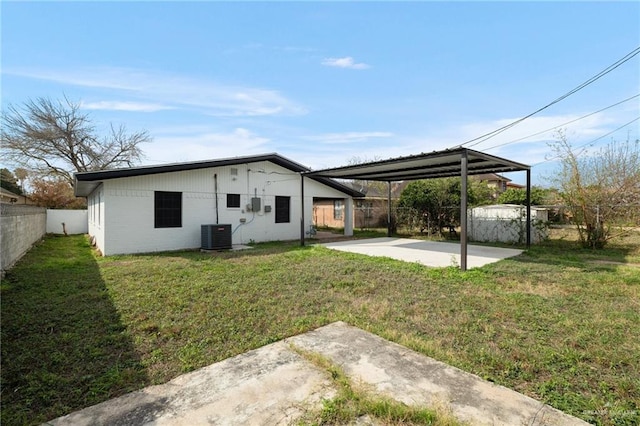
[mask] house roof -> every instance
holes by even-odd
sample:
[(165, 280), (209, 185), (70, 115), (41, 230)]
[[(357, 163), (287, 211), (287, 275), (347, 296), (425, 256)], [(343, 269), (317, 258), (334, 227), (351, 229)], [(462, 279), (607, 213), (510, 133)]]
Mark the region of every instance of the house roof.
[(395, 181), (425, 179), (445, 177), (461, 176), (462, 170), (462, 159), (466, 154), (467, 160), (467, 175), (473, 175), (530, 170), (530, 166), (499, 157), (466, 148), (459, 147), (441, 151), (437, 151), (410, 156), (394, 158), (386, 160), (315, 171), (303, 172), (308, 177), (324, 177), (346, 179), (355, 179), (385, 181)]
[(505, 177), (497, 174), (495, 173), (489, 173), (485, 174), (482, 174), (474, 176), (482, 181), (496, 181), (507, 182), (511, 182), (511, 179)]
[[(117, 169), (75, 173), (74, 191), (76, 196), (87, 196), (105, 180), (128, 177), (140, 176), (181, 171), (194, 170), (207, 168), (229, 166), (264, 161), (268, 161), (292, 171), (300, 173), (309, 171), (310, 169), (276, 153), (270, 153), (252, 156), (242, 156), (220, 159), (158, 165), (145, 166)], [(362, 197), (363, 193), (330, 178), (314, 176), (310, 178), (353, 197)]]
[(506, 188), (522, 189), (526, 188), (526, 185), (523, 185), (511, 182), (507, 182), (506, 186), (508, 187)]
[(0, 194), (10, 197), (18, 197), (23, 196), (17, 194), (2, 187), (0, 187)]

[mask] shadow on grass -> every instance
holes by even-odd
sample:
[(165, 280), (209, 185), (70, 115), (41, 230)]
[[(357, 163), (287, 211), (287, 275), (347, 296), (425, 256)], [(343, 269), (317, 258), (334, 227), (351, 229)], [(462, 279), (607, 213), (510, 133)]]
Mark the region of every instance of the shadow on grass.
[(2, 356), (2, 407), (1, 420), (3, 425), (40, 423), (142, 387), (148, 383), (147, 375), (108, 292), (90, 248), (84, 236), (59, 237), (49, 236), (25, 256), (7, 275), (2, 284), (1, 320)]

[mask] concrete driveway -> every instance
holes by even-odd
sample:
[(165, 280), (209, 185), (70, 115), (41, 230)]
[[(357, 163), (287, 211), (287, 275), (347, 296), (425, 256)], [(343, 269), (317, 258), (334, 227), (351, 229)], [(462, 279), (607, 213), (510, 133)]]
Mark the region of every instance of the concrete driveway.
[[(374, 256), (387, 257), (408, 262), (416, 262), (426, 266), (437, 267), (460, 266), (460, 243), (430, 241), (413, 239), (384, 237), (378, 238), (324, 243), (320, 245), (331, 249)], [(467, 264), (468, 268), (478, 267), (522, 254), (523, 250), (474, 245), (468, 244), (467, 249)]]

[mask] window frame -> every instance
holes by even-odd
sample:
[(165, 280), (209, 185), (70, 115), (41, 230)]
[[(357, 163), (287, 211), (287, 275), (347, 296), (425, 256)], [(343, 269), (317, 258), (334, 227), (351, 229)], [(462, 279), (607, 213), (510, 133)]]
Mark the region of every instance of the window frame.
[(344, 201), (340, 199), (337, 199), (333, 201), (333, 216), (334, 220), (343, 220), (344, 218), (344, 207), (345, 209)]
[(291, 223), (291, 196), (275, 196), (275, 223)]
[(154, 191), (154, 228), (158, 229), (169, 228), (182, 228), (182, 221), (183, 193), (174, 191)]
[[(240, 208), (241, 206), (241, 194), (229, 193), (227, 193), (226, 200), (226, 207), (229, 208)], [(230, 197), (234, 197), (234, 202), (237, 197), (237, 205), (231, 205), (230, 201)]]

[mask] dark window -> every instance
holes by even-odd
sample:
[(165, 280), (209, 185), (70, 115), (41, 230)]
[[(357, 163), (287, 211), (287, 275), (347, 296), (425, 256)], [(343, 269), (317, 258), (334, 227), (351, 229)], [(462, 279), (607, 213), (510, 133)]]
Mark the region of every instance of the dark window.
[(155, 216), (155, 228), (159, 228), (182, 227), (182, 192), (171, 192), (155, 191), (155, 206), (154, 210)]
[(290, 223), (290, 197), (280, 196), (275, 196), (275, 223)]
[(343, 213), (344, 205), (342, 200), (334, 200), (333, 212), (334, 218), (335, 220), (339, 220), (343, 219)]
[(227, 194), (227, 208), (239, 208), (240, 206), (240, 194)]

